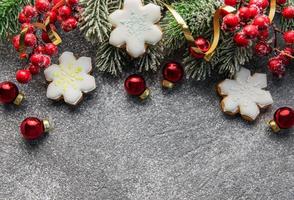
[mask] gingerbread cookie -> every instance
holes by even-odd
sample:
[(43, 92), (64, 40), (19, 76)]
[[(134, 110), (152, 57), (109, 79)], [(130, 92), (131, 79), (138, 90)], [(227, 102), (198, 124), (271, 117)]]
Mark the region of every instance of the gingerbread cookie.
[(161, 14), (160, 7), (154, 4), (150, 3), (144, 7), (141, 0), (125, 0), (124, 3), (123, 9), (117, 10), (110, 15), (109, 18), (110, 23), (113, 25), (114, 29), (111, 33), (109, 43), (117, 47), (121, 47), (126, 46), (126, 50), (132, 57), (136, 58), (140, 56), (145, 53), (146, 49), (145, 43), (149, 44), (154, 45), (159, 42), (162, 38), (162, 32), (160, 28), (157, 24), (161, 18)]
[(51, 82), (47, 89), (47, 97), (54, 100), (58, 100), (63, 97), (64, 101), (69, 104), (74, 105), (78, 104), (82, 99), (83, 93), (87, 93), (94, 90), (96, 87), (95, 78), (89, 74), (92, 70), (91, 58), (87, 57), (80, 57), (77, 61), (72, 52), (64, 52), (59, 59), (59, 65), (51, 65), (44, 71), (45, 77), (47, 81)]
[(267, 87), (267, 79), (266, 74), (255, 73), (252, 77), (249, 70), (245, 68), (241, 68), (241, 69), (235, 76), (234, 80), (227, 79), (222, 82), (217, 86), (217, 90), (220, 95), (224, 97), (221, 103), (221, 107), (224, 112), (230, 115), (234, 115), (240, 113), (243, 118), (249, 121), (255, 120), (260, 113), (260, 108), (265, 108), (273, 104), (273, 100), (271, 95), (269, 91), (262, 90)]

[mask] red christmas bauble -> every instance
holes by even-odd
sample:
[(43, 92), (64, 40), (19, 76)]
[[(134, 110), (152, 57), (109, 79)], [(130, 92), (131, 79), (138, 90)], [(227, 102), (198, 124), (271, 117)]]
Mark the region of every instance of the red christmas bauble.
[(18, 70), (16, 73), (16, 78), (18, 82), (24, 84), (28, 83), (31, 79), (32, 78), (31, 75), (30, 71), (26, 69), (22, 69), (24, 70)]
[(33, 65), (41, 67), (43, 63), (43, 55), (41, 54), (33, 54), (30, 58), (30, 60)]
[(30, 73), (33, 75), (35, 75), (39, 73), (40, 71), (40, 67), (36, 66), (32, 64), (30, 64), (28, 70), (29, 68)]
[(238, 46), (243, 47), (247, 47), (249, 45), (250, 41), (243, 32), (240, 32), (236, 34), (235, 33), (234, 40), (237, 45)]
[(31, 19), (31, 18), (26, 17), (24, 13), (20, 12), (22, 13), (19, 13), (18, 20), (21, 24), (24, 23), (30, 23)]
[(287, 44), (294, 44), (294, 30), (290, 30), (290, 31), (285, 32), (283, 36), (284, 39)]
[(51, 58), (47, 55), (41, 55), (42, 59), (41, 67), (47, 68), (51, 63)]
[(283, 17), (287, 19), (291, 19), (294, 18), (294, 7), (292, 6), (288, 6), (290, 7), (285, 7), (282, 12)]
[(253, 39), (257, 37), (259, 35), (258, 26), (254, 25), (246, 25), (243, 29), (244, 32), (247, 37)]
[(13, 102), (16, 98), (19, 93), (18, 87), (13, 83), (8, 81), (0, 83), (0, 103), (4, 104), (8, 104)]
[(134, 74), (135, 75), (130, 75), (125, 81), (124, 85), (125, 89), (129, 95), (139, 96), (144, 93), (144, 92), (146, 89), (146, 84), (144, 78), (142, 76)]
[(39, 13), (43, 13), (49, 11), (50, 7), (50, 2), (47, 0), (35, 0), (35, 6), (37, 10)]
[(182, 80), (184, 74), (184, 70), (182, 66), (178, 63), (174, 62), (170, 62), (166, 64), (163, 69), (163, 75), (164, 79), (173, 83), (176, 83)]
[(200, 59), (204, 58), (205, 54), (203, 54), (209, 50), (210, 46), (210, 45), (209, 41), (204, 38), (200, 36), (201, 37), (196, 38), (194, 44), (196, 45), (194, 46), (198, 48), (203, 52), (205, 52), (203, 53), (198, 53), (193, 50), (191, 46), (189, 49), (189, 51), (192, 56), (198, 59)]
[(254, 6), (249, 6), (248, 13), (250, 14), (250, 18), (254, 18), (259, 14), (260, 10), (257, 6), (253, 5)]
[(38, 45), (34, 50), (34, 54), (32, 55), (37, 54), (44, 54), (45, 53), (45, 49), (44, 45)]
[(55, 23), (57, 19), (57, 13), (55, 11), (51, 10), (52, 11), (48, 11), (45, 15), (44, 18), (45, 21), (49, 16), (50, 22), (51, 23)]
[(45, 130), (44, 127), (43, 122), (37, 118), (33, 117), (28, 117), (30, 118), (26, 118), (21, 124), (20, 127), (20, 131), (23, 137), (28, 140), (35, 140), (39, 138), (43, 135)]
[(274, 119), (277, 124), (280, 127), (278, 128), (285, 129), (292, 128), (294, 125), (294, 110), (292, 108), (286, 107), (282, 107), (277, 110), (274, 115)]

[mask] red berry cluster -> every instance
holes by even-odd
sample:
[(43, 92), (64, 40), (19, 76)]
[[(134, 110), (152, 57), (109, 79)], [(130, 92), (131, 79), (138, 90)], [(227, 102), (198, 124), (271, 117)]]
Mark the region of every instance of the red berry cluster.
[[(239, 8), (237, 14), (228, 14), (223, 17), (222, 29), (225, 31), (235, 32), (234, 40), (237, 45), (241, 47), (247, 47), (255, 43), (254, 47), (255, 51), (258, 56), (265, 56), (269, 55), (274, 48), (276, 51), (276, 45), (273, 49), (268, 41), (270, 34), (270, 29), (271, 25), (269, 17), (265, 15), (266, 10), (269, 6), (269, 0), (250, 0), (249, 3), (243, 2)], [(269, 59), (268, 66), (269, 70), (275, 75), (279, 77), (283, 77), (285, 70), (285, 66), (290, 64), (291, 60), (290, 60), (293, 55), (294, 51), (293, 47), (294, 41), (294, 31), (291, 30), (282, 34), (285, 42), (288, 46), (283, 50), (278, 50), (279, 54), (273, 58)], [(285, 19), (294, 19), (294, 7), (289, 6), (282, 9), (282, 14)], [(225, 4), (231, 6), (236, 6), (241, 4), (236, 0), (224, 0)], [(277, 4), (281, 6), (285, 5), (287, 0), (277, 0)]]
[[(34, 6), (28, 5), (24, 7), (19, 15), (19, 21), (21, 24), (21, 30), (28, 29), (25, 33), (24, 40), (24, 44), (28, 49), (28, 55), (26, 51), (21, 57), (27, 57), (27, 54), (30, 62), (26, 69), (18, 70), (16, 74), (16, 78), (18, 82), (23, 83), (28, 83), (31, 79), (32, 75), (38, 74), (40, 72), (40, 68), (44, 67), (45, 68), (49, 66), (51, 62), (51, 56), (57, 55), (58, 51), (57, 46), (52, 43), (47, 32), (43, 30), (39, 34), (34, 24), (36, 22), (44, 24), (49, 17), (49, 22), (52, 30), (56, 31), (56, 27), (57, 23), (59, 23), (63, 31), (67, 32), (71, 31), (77, 27), (78, 21), (78, 12), (80, 8), (78, 6), (78, 0), (35, 0)], [(14, 48), (18, 51), (20, 51), (20, 38), (21, 38), (20, 34), (14, 37), (12, 41)]]

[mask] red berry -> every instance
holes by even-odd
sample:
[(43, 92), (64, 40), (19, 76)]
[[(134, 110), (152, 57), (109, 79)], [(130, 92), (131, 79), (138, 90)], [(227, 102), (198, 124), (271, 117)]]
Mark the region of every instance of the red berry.
[(29, 68), (30, 73), (33, 75), (35, 75), (39, 73), (40, 71), (40, 67), (36, 66), (32, 64), (30, 64), (28, 70)]
[(43, 58), (42, 54), (33, 54), (30, 58), (31, 63), (36, 66), (41, 67), (42, 66)]
[(229, 28), (234, 28), (239, 25), (240, 19), (237, 15), (233, 14), (230, 14), (226, 15), (223, 19), (224, 24)]
[(144, 78), (142, 76), (138, 75), (134, 74), (136, 75), (131, 75), (126, 79), (124, 84), (126, 92), (130, 95), (139, 96), (142, 94), (143, 94), (146, 89), (146, 84)]
[(44, 13), (48, 11), (49, 11), (50, 7), (50, 2), (47, 0), (35, 0), (35, 6), (38, 12), (40, 13)]
[(48, 32), (42, 31), (41, 37), (43, 41), (43, 42), (47, 43), (51, 43), (52, 41), (50, 39), (48, 34), (46, 33)]
[(263, 9), (267, 8), (269, 5), (269, 1), (267, 0), (250, 0), (249, 5), (255, 5)]
[(28, 5), (24, 7), (22, 12), (26, 17), (31, 18), (35, 17), (37, 14), (35, 7), (31, 6), (32, 5)]
[(6, 81), (0, 83), (0, 103), (3, 104), (7, 104), (11, 103), (15, 100), (19, 93), (18, 87), (14, 84), (14, 83)]
[(281, 59), (277, 57), (273, 57), (275, 58), (271, 58), (268, 63), (268, 67), (271, 72), (276, 76), (280, 78), (284, 76), (285, 74), (285, 68), (283, 63)]
[(32, 117), (28, 117), (30, 118), (26, 118), (21, 124), (20, 127), (20, 131), (23, 137), (27, 140), (35, 140), (41, 137), (44, 133), (45, 129), (42, 121), (37, 118)]
[(259, 32), (258, 39), (262, 40), (266, 40), (269, 36), (269, 29), (268, 28), (263, 30), (262, 30)]
[(30, 71), (26, 69), (21, 69), (23, 70), (18, 70), (16, 73), (16, 78), (18, 82), (24, 84), (28, 83), (31, 79), (32, 78), (31, 75)]
[(78, 0), (67, 0), (66, 2), (68, 5), (72, 7), (73, 6), (77, 5), (79, 2)]
[(34, 54), (44, 54), (45, 52), (45, 47), (42, 45), (38, 45), (34, 50)]
[(29, 23), (31, 20), (32, 19), (27, 17), (24, 15), (25, 14), (21, 12), (18, 17), (18, 21), (22, 24), (23, 23)]
[(261, 30), (267, 29), (266, 28), (270, 25), (270, 21), (269, 17), (268, 17), (264, 15), (260, 15), (262, 16), (257, 16), (253, 21), (253, 25), (259, 26), (257, 27)]
[(237, 0), (226, 0), (224, 1), (225, 5), (232, 6), (236, 6), (237, 2)]
[(55, 23), (57, 19), (57, 13), (56, 12), (51, 10), (52, 11), (48, 11), (45, 15), (44, 18), (45, 21), (49, 16), (50, 20), (50, 23)]
[(45, 44), (45, 54), (49, 55), (50, 56), (56, 55), (58, 53), (58, 49), (57, 46), (52, 43), (49, 43)]
[(252, 39), (257, 37), (259, 35), (258, 26), (254, 25), (246, 25), (243, 29), (244, 32), (247, 37)]
[(237, 45), (238, 46), (243, 47), (247, 47), (249, 45), (250, 41), (243, 32), (240, 32), (236, 34), (235, 33), (234, 40)]
[(260, 42), (256, 44), (255, 47), (255, 51), (258, 56), (266, 56), (271, 53), (272, 49), (267, 43), (263, 42)]
[(282, 12), (283, 17), (287, 19), (291, 19), (294, 18), (294, 7), (292, 6), (288, 6), (290, 7), (285, 7)]
[(12, 43), (14, 47), (17, 51), (19, 50), (20, 42), (20, 35), (17, 35), (13, 37)]
[(76, 28), (78, 23), (76, 19), (73, 17), (69, 17), (69, 18), (62, 22), (61, 26), (64, 31), (67, 32), (71, 31)]
[(238, 12), (241, 19), (246, 20), (247, 20), (251, 18), (251, 14), (248, 7), (241, 7), (240, 9), (239, 7), (239, 12)]
[(287, 44), (294, 44), (294, 30), (290, 30), (290, 31), (285, 32), (283, 36), (284, 39)]
[(248, 10), (250, 17), (250, 18), (254, 18), (259, 14), (260, 10), (257, 6), (251, 5), (253, 6), (250, 6)]
[(58, 14), (62, 19), (66, 19), (69, 18), (72, 12), (72, 9), (68, 6), (65, 5), (61, 7), (58, 9)]
[(277, 0), (277, 4), (283, 5), (284, 4), (288, 1), (286, 0)]
[(29, 23), (23, 23), (21, 26), (21, 30), (26, 29), (24, 28), (28, 28), (28, 29), (27, 33), (31, 33), (35, 32), (35, 29), (33, 25)]
[(203, 54), (209, 50), (210, 46), (210, 45), (209, 41), (202, 37), (197, 37), (199, 38), (196, 38), (194, 43), (195, 45), (195, 47), (199, 48), (203, 53), (198, 53), (193, 50), (191, 46), (189, 49), (189, 51), (192, 56), (198, 59), (200, 59), (204, 58), (205, 54)]
[(53, 5), (55, 5), (64, 0), (53, 0), (52, 3), (53, 1)]
[(41, 67), (47, 68), (51, 63), (51, 58), (47, 55), (40, 55), (42, 56), (42, 60)]
[(32, 33), (28, 33), (25, 35), (24, 44), (27, 46), (32, 47), (36, 45), (37, 41), (37, 40), (36, 36)]

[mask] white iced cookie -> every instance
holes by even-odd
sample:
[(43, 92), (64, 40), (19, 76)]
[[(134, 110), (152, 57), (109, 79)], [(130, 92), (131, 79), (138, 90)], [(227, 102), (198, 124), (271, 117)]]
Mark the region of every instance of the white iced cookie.
[(264, 90), (262, 89), (267, 87), (267, 79), (266, 74), (255, 73), (252, 77), (249, 70), (245, 68), (241, 68), (241, 69), (235, 76), (234, 80), (228, 79), (225, 80), (219, 84), (218, 83), (217, 89), (219, 94), (224, 97), (221, 103), (221, 107), (224, 112), (230, 115), (234, 115), (240, 113), (243, 118), (249, 121), (252, 121), (256, 119), (260, 112), (260, 108), (265, 108), (273, 104), (273, 100), (271, 95), (269, 91)]
[(87, 93), (94, 90), (96, 87), (96, 85), (94, 77), (88, 74), (91, 72), (92, 68), (91, 58), (87, 57), (80, 57), (77, 61), (72, 52), (64, 52), (59, 58), (59, 65), (54, 65), (56, 64), (50, 66), (44, 71), (45, 77), (47, 81), (51, 82), (47, 89), (47, 97), (54, 100), (58, 100), (63, 97), (65, 102), (72, 105), (76, 105), (82, 99), (83, 93)]
[(124, 3), (123, 9), (117, 10), (110, 15), (109, 18), (110, 23), (113, 25), (114, 29), (111, 33), (109, 43), (117, 47), (122, 47), (126, 44), (126, 50), (132, 57), (136, 58), (140, 56), (145, 53), (146, 49), (145, 43), (149, 44), (154, 45), (159, 42), (162, 38), (162, 32), (160, 28), (156, 23), (161, 19), (161, 14), (160, 7), (154, 4), (150, 3), (144, 7), (141, 0), (125, 0)]

